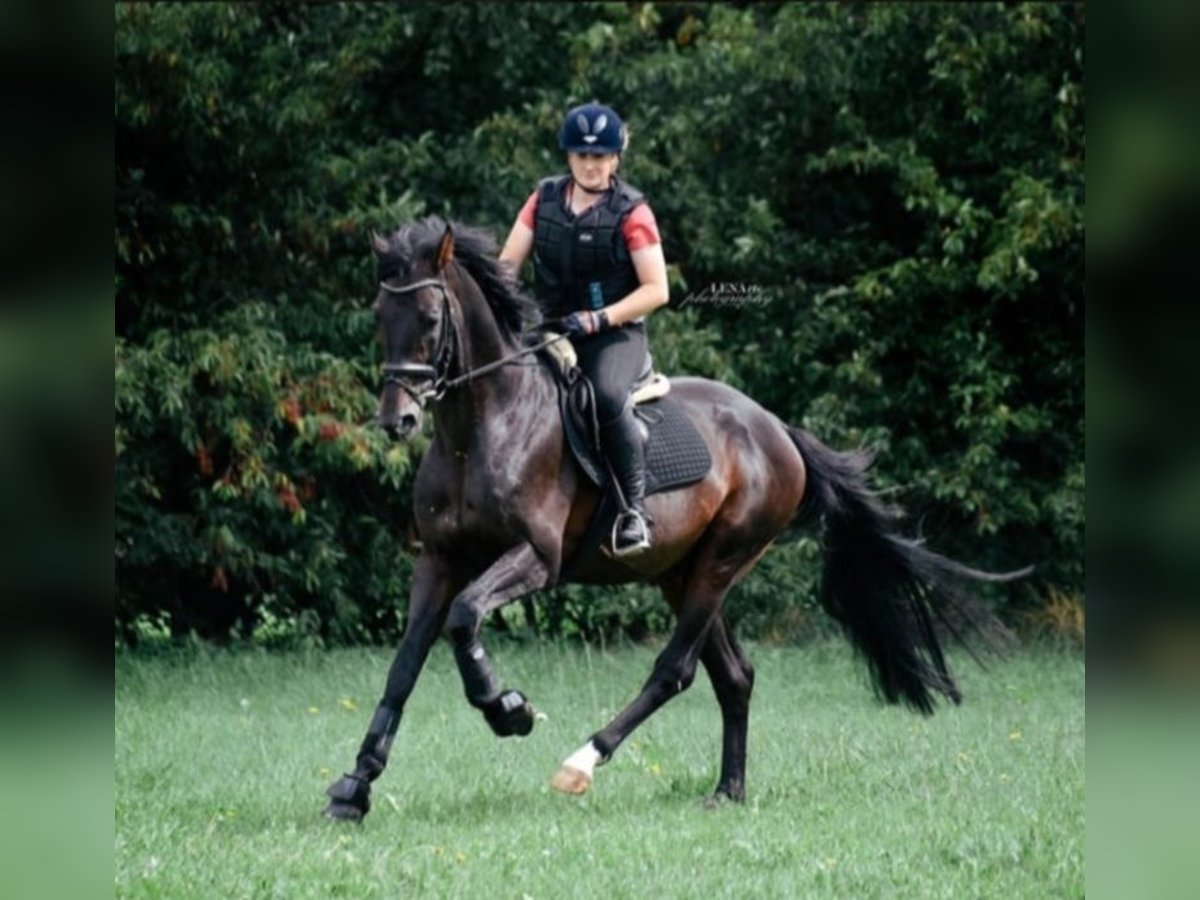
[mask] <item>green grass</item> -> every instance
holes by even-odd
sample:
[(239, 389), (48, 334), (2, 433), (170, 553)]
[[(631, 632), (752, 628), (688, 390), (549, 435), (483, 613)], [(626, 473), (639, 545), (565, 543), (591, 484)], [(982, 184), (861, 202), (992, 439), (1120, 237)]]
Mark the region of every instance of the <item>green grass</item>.
[(597, 777), (590, 795), (563, 797), (548, 787), (557, 764), (633, 696), (650, 669), (655, 651), (639, 647), (606, 652), (546, 644), (523, 647), (496, 643), (492, 653), (506, 686), (521, 688), (547, 717), (528, 738), (497, 740), (464, 698), (448, 649), (436, 647), (401, 724), (389, 769), (375, 787), (373, 811), (361, 827), (320, 819), (326, 786), (350, 766), (390, 663), (390, 653), (379, 649), (285, 654), (201, 651), (166, 657), (117, 656), (115, 877), (118, 896), (155, 897), (749, 897), (1045, 897), (1083, 895), (1084, 673), (1082, 654), (1027, 649), (982, 671), (967, 659), (953, 660), (967, 700), (928, 719), (875, 702), (859, 666), (840, 643), (798, 648), (747, 647), (758, 674), (751, 719), (747, 804), (705, 811), (700, 804), (716, 783), (721, 722), (706, 675), (639, 729)]

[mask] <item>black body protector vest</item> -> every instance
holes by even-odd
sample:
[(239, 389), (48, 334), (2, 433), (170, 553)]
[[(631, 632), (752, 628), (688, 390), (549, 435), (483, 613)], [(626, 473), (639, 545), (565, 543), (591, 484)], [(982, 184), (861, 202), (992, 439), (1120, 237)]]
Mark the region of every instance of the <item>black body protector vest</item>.
[(624, 218), (638, 205), (644, 202), (642, 194), (615, 177), (608, 197), (577, 216), (564, 207), (564, 196), (571, 176), (545, 178), (539, 184), (535, 219), (533, 255), (536, 293), (547, 317), (560, 317), (582, 309), (598, 310), (625, 297), (639, 286), (640, 282), (621, 228)]

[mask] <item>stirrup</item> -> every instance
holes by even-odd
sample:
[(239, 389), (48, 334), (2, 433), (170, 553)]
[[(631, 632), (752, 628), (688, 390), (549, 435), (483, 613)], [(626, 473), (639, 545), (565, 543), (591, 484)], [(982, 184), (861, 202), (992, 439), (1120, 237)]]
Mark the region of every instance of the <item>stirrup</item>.
[[(649, 530), (645, 517), (635, 509), (628, 509), (617, 516), (614, 521), (610, 538), (613, 557), (622, 557), (636, 554), (650, 547)], [(640, 538), (631, 544), (619, 544), (619, 534), (622, 524), (631, 516), (640, 526)]]

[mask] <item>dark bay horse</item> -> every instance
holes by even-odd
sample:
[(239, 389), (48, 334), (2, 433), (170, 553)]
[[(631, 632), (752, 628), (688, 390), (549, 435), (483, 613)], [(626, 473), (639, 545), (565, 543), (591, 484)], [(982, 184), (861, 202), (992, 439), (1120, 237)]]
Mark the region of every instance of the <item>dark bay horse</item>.
[[(536, 319), (536, 308), (495, 259), (495, 244), (485, 232), (430, 217), (374, 242), (381, 285), (373, 307), (386, 351), (379, 421), (394, 437), (405, 440), (418, 431), (426, 404), (433, 403), (435, 431), (414, 483), (414, 513), (423, 548), (415, 567), (406, 630), (352, 771), (330, 786), (327, 816), (359, 821), (370, 809), (370, 785), (384, 770), (404, 706), (434, 641), (444, 632), (451, 643), (467, 697), (499, 736), (528, 734), (535, 722), (532, 708), (520, 691), (503, 689), (479, 637), (486, 614), (523, 595), (557, 584), (600, 498), (565, 449), (554, 376), (527, 351), (526, 326)], [(970, 580), (1007, 580), (1023, 573), (996, 575), (967, 568), (895, 533), (895, 515), (880, 504), (869, 488), (865, 454), (835, 452), (728, 386), (699, 378), (672, 378), (672, 393), (684, 403), (714, 462), (703, 481), (647, 500), (655, 524), (653, 548), (639, 556), (617, 560), (596, 552), (572, 579), (594, 585), (645, 581), (659, 585), (678, 622), (636, 699), (565, 761), (551, 783), (562, 792), (583, 793), (591, 786), (596, 765), (605, 762), (639, 724), (692, 683), (699, 662), (709, 674), (724, 719), (721, 770), (713, 799), (743, 800), (748, 711), (755, 675), (722, 614), (726, 594), (790, 526), (819, 519), (824, 525), (823, 604), (865, 660), (879, 695), (929, 714), (938, 693), (958, 704), (962, 697), (946, 665), (937, 629), (940, 625), (961, 640), (1003, 627), (962, 589)]]

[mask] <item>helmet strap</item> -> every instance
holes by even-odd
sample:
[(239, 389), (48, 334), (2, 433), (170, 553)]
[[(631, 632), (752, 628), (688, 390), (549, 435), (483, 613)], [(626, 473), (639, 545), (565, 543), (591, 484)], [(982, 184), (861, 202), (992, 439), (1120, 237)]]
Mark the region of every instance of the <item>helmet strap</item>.
[(601, 196), (611, 190), (611, 186), (599, 191), (590, 190), (581, 184), (572, 176), (571, 180), (575, 189), (589, 195)]

